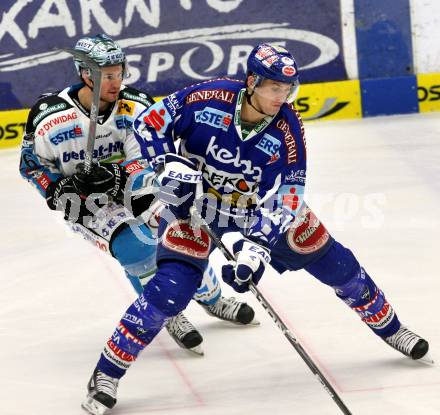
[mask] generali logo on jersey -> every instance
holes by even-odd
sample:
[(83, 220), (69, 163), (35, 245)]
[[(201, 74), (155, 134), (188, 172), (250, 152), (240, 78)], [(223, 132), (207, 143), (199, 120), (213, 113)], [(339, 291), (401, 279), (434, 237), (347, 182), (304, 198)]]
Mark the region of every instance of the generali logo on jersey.
[(190, 94), (186, 98), (186, 103), (189, 104), (196, 102), (205, 101), (212, 99), (224, 102), (231, 103), (232, 105), (235, 95), (233, 92), (224, 90), (217, 89), (215, 90), (208, 90), (196, 91)]
[(297, 151), (296, 146), (295, 139), (287, 123), (284, 119), (282, 119), (277, 122), (276, 126), (284, 133), (284, 138), (287, 148), (287, 158), (288, 164), (293, 163), (295, 163), (297, 159)]

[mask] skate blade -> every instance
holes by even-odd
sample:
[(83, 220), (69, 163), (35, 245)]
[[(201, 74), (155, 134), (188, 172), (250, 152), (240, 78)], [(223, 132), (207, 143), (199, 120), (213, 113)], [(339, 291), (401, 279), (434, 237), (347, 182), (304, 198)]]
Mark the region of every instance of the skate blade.
[(421, 358), (416, 360), (416, 361), (424, 364), (429, 365), (431, 366), (435, 364), (435, 363), (432, 357), (428, 352), (422, 357)]
[(194, 354), (198, 356), (204, 356), (204, 352), (201, 346), (199, 344), (198, 346), (191, 348), (185, 348), (185, 349)]
[(110, 409), (101, 403), (93, 399), (93, 397), (87, 396), (85, 400), (82, 403), (81, 407), (90, 414), (93, 415), (105, 415), (109, 410)]

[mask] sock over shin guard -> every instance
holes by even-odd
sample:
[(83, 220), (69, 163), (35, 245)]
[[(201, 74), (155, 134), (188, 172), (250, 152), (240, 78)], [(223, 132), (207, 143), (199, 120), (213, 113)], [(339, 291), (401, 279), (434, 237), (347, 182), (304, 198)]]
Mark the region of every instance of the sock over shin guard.
[(387, 301), (383, 293), (360, 265), (353, 253), (335, 240), (332, 246), (325, 255), (305, 268), (311, 274), (325, 284), (333, 287), (337, 295), (341, 299), (358, 314), (365, 323), (378, 335), (382, 337), (386, 337), (395, 334), (401, 325), (392, 307)]
[(358, 273), (349, 281), (345, 284), (340, 286), (334, 286), (336, 294), (340, 298), (355, 311), (368, 326), (378, 335), (382, 337), (388, 337), (395, 333), (400, 328), (400, 323), (396, 314), (393, 308), (386, 299), (383, 292), (379, 289), (371, 278), (361, 266)]
[(205, 305), (211, 305), (216, 303), (219, 299), (221, 295), (221, 287), (218, 280), (212, 267), (208, 264), (207, 268), (205, 270), (203, 275), (203, 279), (201, 284), (198, 288), (193, 298), (197, 301)]
[(182, 261), (169, 260), (160, 262), (156, 274), (147, 284), (138, 298), (126, 311), (116, 329), (106, 345), (98, 363), (97, 368), (113, 378), (121, 378), (141, 351), (155, 338), (165, 324), (168, 318), (176, 315), (185, 308), (196, 291), (202, 279), (202, 273), (198, 268)]
[(167, 316), (152, 305), (147, 302), (142, 293), (138, 298), (126, 311), (111, 337), (106, 344), (98, 362), (97, 368), (108, 375), (114, 378), (121, 378), (141, 351), (149, 344), (160, 331), (165, 323)]

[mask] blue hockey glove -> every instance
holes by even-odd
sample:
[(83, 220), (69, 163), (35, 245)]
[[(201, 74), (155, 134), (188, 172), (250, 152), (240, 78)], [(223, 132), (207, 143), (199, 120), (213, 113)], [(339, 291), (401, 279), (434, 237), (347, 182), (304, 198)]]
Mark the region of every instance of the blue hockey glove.
[(266, 266), (270, 261), (270, 251), (266, 248), (259, 245), (245, 238), (238, 232), (232, 232), (224, 234), (221, 241), (234, 240), (232, 247), (232, 251), (236, 259), (235, 265), (229, 264), (222, 267), (222, 279), (235, 290), (240, 293), (248, 291), (250, 281), (257, 285), (263, 274)]
[(182, 156), (175, 154), (166, 154), (164, 157), (164, 169), (158, 177), (160, 184), (159, 198), (170, 210), (177, 219), (186, 219), (190, 217), (190, 209), (195, 199), (196, 195), (197, 185), (202, 183), (202, 174), (197, 168), (194, 162)]
[(125, 169), (116, 163), (102, 164), (93, 164), (90, 174), (86, 174), (82, 172), (83, 163), (79, 163), (77, 167), (78, 172), (72, 176), (73, 183), (78, 193), (86, 197), (92, 194), (97, 193), (101, 194), (105, 193), (114, 197), (122, 196), (126, 181)]

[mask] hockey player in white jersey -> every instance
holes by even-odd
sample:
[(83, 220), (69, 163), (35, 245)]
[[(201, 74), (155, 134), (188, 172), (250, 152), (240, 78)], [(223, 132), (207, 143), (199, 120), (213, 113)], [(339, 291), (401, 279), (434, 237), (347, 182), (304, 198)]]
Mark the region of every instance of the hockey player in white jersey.
[[(75, 57), (75, 66), (81, 82), (59, 92), (42, 96), (32, 108), (28, 118), (22, 145), (20, 167), (21, 175), (35, 186), (45, 199), (50, 209), (63, 211), (66, 220), (73, 230), (118, 260), (136, 291), (142, 293), (142, 285), (154, 275), (156, 268), (155, 259), (156, 253), (155, 228), (162, 204), (152, 193), (128, 198), (130, 209), (123, 205), (126, 182), (132, 183), (126, 193), (138, 191), (154, 182), (154, 172), (142, 159), (140, 147), (132, 131), (132, 124), (136, 117), (155, 102), (149, 95), (121, 84), (128, 73), (125, 54), (113, 40), (105, 35), (79, 39), (74, 49), (83, 52), (101, 66), (102, 76), (98, 119), (96, 130), (92, 172), (86, 176), (82, 171), (87, 143), (94, 84), (86, 64)], [(213, 270), (208, 266), (203, 282), (194, 297), (208, 313), (222, 319), (244, 325), (255, 321), (253, 309), (245, 303), (221, 296), (221, 289)], [(167, 321), (166, 326), (169, 333), (180, 346), (200, 354), (202, 338), (200, 334), (183, 314), (179, 313)], [(134, 230), (142, 235), (136, 236)]]

